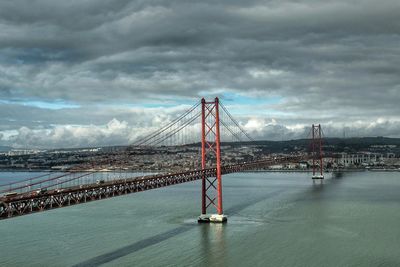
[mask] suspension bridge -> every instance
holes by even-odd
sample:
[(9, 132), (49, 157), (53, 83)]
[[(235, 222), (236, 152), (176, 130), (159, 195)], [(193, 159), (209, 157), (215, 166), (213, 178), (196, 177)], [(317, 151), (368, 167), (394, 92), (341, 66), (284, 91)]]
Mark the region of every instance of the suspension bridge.
[(83, 171), (78, 166), (73, 170), (64, 173), (50, 172), (10, 183), (0, 184), (0, 219), (4, 219), (103, 199), (194, 181), (201, 180), (201, 213), (198, 219), (199, 222), (224, 222), (228, 219), (223, 212), (222, 175), (232, 173), (266, 168), (273, 165), (312, 159), (313, 179), (323, 179), (322, 142), (322, 131), (320, 125), (313, 125), (310, 134), (311, 139), (310, 154), (307, 158), (298, 155), (284, 156), (269, 156), (249, 162), (230, 163), (224, 156), (222, 142), (254, 142), (253, 138), (249, 135), (223, 104), (216, 98), (212, 101), (207, 101), (203, 98), (200, 102), (195, 104), (184, 113), (162, 127), (147, 135), (142, 136), (129, 146), (128, 151), (161, 147), (182, 146), (189, 144), (199, 143), (200, 150), (199, 159), (192, 159), (200, 165), (187, 171), (185, 166), (180, 166), (182, 171), (168, 172), (138, 176), (122, 170), (105, 171), (100, 168)]

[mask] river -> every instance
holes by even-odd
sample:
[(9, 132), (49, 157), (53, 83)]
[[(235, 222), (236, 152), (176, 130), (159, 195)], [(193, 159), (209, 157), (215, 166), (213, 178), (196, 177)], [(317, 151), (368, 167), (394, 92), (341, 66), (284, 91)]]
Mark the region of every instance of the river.
[[(197, 224), (196, 219), (200, 211), (200, 181), (137, 193), (0, 221), (0, 266), (201, 266), (400, 266), (400, 173), (378, 172), (351, 172), (333, 176), (329, 173), (323, 184), (313, 183), (308, 173), (275, 173), (261, 172), (229, 174), (223, 177), (224, 210), (228, 217), (228, 224)], [(0, 177), (14, 177), (21, 179), (23, 173), (1, 173)]]

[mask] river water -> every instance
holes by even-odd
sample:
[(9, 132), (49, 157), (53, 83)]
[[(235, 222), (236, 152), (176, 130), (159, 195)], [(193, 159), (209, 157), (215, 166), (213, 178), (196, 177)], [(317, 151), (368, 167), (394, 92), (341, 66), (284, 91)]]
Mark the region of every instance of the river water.
[[(319, 266), (400, 266), (400, 173), (366, 172), (352, 172), (334, 176), (329, 175), (322, 184), (313, 184), (308, 173), (243, 173), (224, 175), (223, 180), (224, 210), (229, 217), (226, 225), (197, 224), (196, 218), (200, 211), (200, 181), (138, 193), (0, 221), (0, 266)], [(20, 177), (24, 175), (15, 173), (1, 173), (1, 177), (13, 175)]]

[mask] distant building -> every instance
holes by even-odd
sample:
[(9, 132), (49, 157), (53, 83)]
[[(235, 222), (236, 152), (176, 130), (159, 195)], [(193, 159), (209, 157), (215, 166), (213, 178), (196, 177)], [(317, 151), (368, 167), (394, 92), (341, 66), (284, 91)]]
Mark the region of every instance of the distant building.
[(299, 164), (299, 168), (302, 169), (307, 169), (308, 165), (307, 162), (300, 162)]
[[(341, 153), (341, 156), (338, 160), (338, 164), (343, 166), (345, 167), (359, 165), (372, 165), (381, 164), (383, 163), (385, 158), (383, 153), (371, 153), (367, 152), (369, 153), (355, 153), (353, 154)], [(386, 155), (389, 156), (393, 156), (394, 158), (394, 154), (392, 155)]]

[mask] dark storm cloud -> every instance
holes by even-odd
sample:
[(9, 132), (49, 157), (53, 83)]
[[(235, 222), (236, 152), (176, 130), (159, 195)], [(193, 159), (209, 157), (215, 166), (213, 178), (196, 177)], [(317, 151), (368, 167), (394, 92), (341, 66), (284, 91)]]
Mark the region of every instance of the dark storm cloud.
[[(400, 1), (319, 1), (313, 0), (299, 1), (118, 1), (82, 0), (78, 1), (26, 0), (0, 1), (0, 99), (13, 101), (0, 106), (2, 117), (1, 131), (17, 131), (22, 127), (30, 129), (53, 129), (50, 125), (91, 125), (104, 127), (115, 118), (120, 122), (125, 122), (131, 127), (135, 126), (134, 113), (130, 108), (109, 108), (99, 109), (97, 105), (139, 103), (193, 103), (203, 94), (230, 92), (257, 98), (281, 98), (279, 102), (262, 106), (266, 111), (256, 116), (241, 114), (241, 121), (260, 138), (293, 138), (302, 134), (304, 126), (314, 122), (324, 122), (332, 135), (341, 135), (343, 127), (356, 127), (358, 135), (381, 135), (400, 136), (400, 74)], [(63, 101), (79, 105), (79, 108), (54, 111), (22, 105), (17, 103), (32, 101)], [(250, 127), (252, 122), (257, 121), (257, 130)], [(277, 111), (280, 115), (269, 114), (271, 110)], [(249, 114), (253, 105), (248, 105)], [(20, 114), (31, 114), (25, 118)]]

